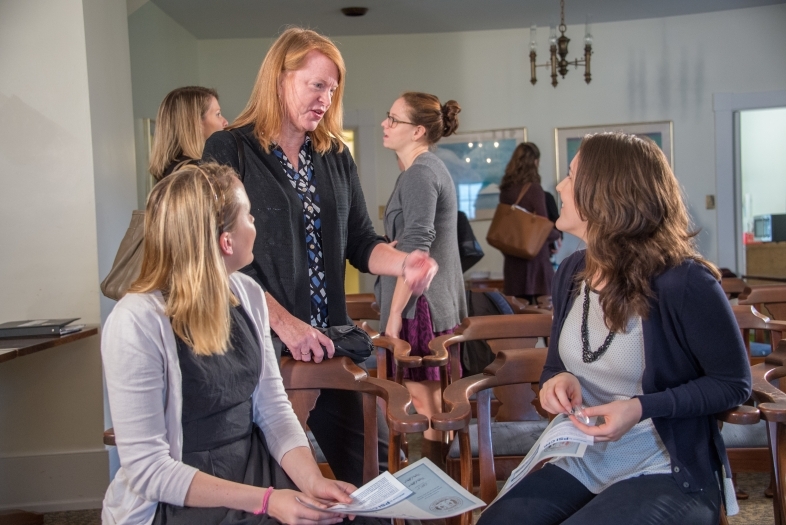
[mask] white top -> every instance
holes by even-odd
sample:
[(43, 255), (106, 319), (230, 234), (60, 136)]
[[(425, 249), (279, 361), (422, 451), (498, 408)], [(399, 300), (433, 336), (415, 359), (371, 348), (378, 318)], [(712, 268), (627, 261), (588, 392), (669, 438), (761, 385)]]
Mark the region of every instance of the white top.
[[(168, 317), (164, 315), (164, 304), (161, 292), (128, 294), (119, 301), (105, 323), (102, 334), (101, 349), (110, 406), (121, 467), (108, 487), (103, 504), (102, 519), (103, 524), (148, 524), (152, 522), (159, 501), (182, 506), (189, 487), (197, 469), (182, 463), (182, 381), (175, 337)], [(248, 276), (235, 272), (230, 277), (231, 288), (253, 322), (258, 341), (263, 341), (260, 378), (253, 395), (253, 419), (263, 432), (270, 452), (278, 463), (291, 448), (310, 446), (286, 395), (271, 340), (266, 302), (262, 289)]]
[[(642, 378), (645, 364), (642, 319), (637, 316), (630, 319), (625, 333), (617, 333), (606, 352), (593, 363), (583, 363), (581, 329), (585, 284), (581, 289), (568, 314), (560, 334), (559, 345), (560, 356), (567, 370), (578, 378), (582, 387), (582, 398), (585, 406), (597, 406), (619, 400), (627, 400), (642, 393)], [(619, 441), (598, 443), (588, 447), (583, 458), (561, 458), (554, 463), (568, 472), (580, 481), (592, 493), (597, 494), (619, 481), (645, 474), (670, 474), (671, 463), (669, 455), (650, 418), (634, 425)], [(596, 352), (604, 342), (609, 332), (599, 302), (599, 295), (593, 291), (590, 295), (590, 304), (588, 320), (590, 351)]]

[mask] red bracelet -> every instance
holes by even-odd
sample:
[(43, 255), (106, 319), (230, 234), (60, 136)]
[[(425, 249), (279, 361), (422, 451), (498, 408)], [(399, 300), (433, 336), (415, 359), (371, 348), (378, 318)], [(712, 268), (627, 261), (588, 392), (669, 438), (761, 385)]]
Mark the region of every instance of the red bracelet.
[(254, 512), (255, 515), (258, 515), (267, 513), (269, 501), (269, 499), (275, 487), (271, 486), (266, 489), (263, 499), (262, 506), (259, 510)]

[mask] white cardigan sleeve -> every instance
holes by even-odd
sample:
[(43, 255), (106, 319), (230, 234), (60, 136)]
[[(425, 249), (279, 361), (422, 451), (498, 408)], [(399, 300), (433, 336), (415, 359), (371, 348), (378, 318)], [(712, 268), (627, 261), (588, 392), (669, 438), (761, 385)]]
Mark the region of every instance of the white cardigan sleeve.
[(104, 325), (101, 348), (109, 400), (120, 463), (125, 472), (131, 491), (150, 501), (157, 501), (182, 506), (196, 469), (179, 461), (181, 443), (170, 443), (168, 436), (173, 435), (172, 429), (167, 429), (167, 410), (179, 410), (181, 407), (167, 407), (167, 389), (181, 386), (168, 384), (169, 365), (166, 350), (167, 329), (171, 334), (171, 328), (153, 294), (129, 294), (118, 303)]
[(262, 365), (258, 384), (253, 394), (254, 420), (263, 432), (271, 454), (279, 464), (286, 453), (296, 447), (309, 447), (309, 442), (294, 412), (286, 394), (271, 339), (267, 306), (263, 291), (255, 281), (247, 276), (235, 271), (231, 278), (234, 285), (234, 289), (247, 312), (256, 325), (258, 335), (262, 343)]

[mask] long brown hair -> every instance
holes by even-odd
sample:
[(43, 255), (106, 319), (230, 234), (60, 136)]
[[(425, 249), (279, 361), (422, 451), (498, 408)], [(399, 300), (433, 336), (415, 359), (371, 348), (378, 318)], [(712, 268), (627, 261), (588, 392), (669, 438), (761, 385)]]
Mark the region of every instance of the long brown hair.
[(541, 178), (538, 172), (537, 160), (540, 158), (540, 152), (538, 147), (533, 143), (526, 142), (518, 144), (512, 156), (505, 169), (505, 173), (500, 184), (500, 189), (503, 190), (511, 186), (532, 183), (540, 184)]
[(302, 67), (307, 54), (313, 50), (317, 50), (333, 62), (338, 70), (338, 85), (333, 95), (331, 104), (315, 130), (309, 133), (313, 147), (317, 152), (324, 154), (335, 146), (338, 151), (343, 151), (343, 143), (340, 139), (343, 126), (343, 105), (342, 101), (346, 71), (343, 59), (338, 49), (331, 40), (311, 30), (294, 27), (283, 32), (273, 44), (262, 63), (249, 100), (245, 108), (232, 124), (232, 129), (253, 123), (255, 135), (266, 152), (270, 151), (272, 141), (282, 129), (286, 115), (284, 106), (286, 95), (281, 91), (280, 80), (285, 73), (298, 70)]
[(161, 180), (167, 167), (171, 162), (182, 155), (196, 160), (201, 158), (205, 142), (202, 131), (201, 122), (208, 109), (213, 98), (218, 99), (218, 93), (213, 89), (197, 86), (189, 86), (176, 89), (167, 94), (159, 107), (149, 167), (149, 171), (157, 180)]
[(443, 105), (435, 95), (418, 92), (406, 92), (401, 95), (408, 109), (408, 119), (412, 124), (423, 126), (425, 130), (425, 137), (429, 147), (441, 139), (455, 133), (459, 125), (458, 114), (462, 109), (455, 100), (449, 100)]
[(142, 293), (160, 290), (165, 298), (165, 315), (170, 318), (173, 331), (199, 355), (222, 354), (227, 350), (230, 332), (230, 306), (239, 304), (231, 291), (225, 265), (219, 246), (219, 235), (225, 231), (232, 231), (241, 208), (234, 189), (239, 180), (232, 168), (214, 163), (208, 163), (201, 166), (190, 165), (169, 175), (154, 187), (147, 201), (145, 221), (144, 253), (140, 276), (129, 289), (129, 293)]
[(651, 280), (667, 269), (690, 259), (704, 265), (719, 279), (721, 273), (699, 254), (695, 245), (696, 232), (692, 229), (680, 187), (664, 154), (654, 142), (646, 138), (615, 132), (586, 136), (580, 145), (577, 171), (573, 189), (576, 208), (582, 219), (587, 221), (586, 269), (577, 276), (578, 280), (604, 285), (600, 292), (600, 301), (608, 327), (617, 332), (624, 332), (629, 317), (636, 315), (646, 318), (649, 310), (649, 301), (653, 296)]

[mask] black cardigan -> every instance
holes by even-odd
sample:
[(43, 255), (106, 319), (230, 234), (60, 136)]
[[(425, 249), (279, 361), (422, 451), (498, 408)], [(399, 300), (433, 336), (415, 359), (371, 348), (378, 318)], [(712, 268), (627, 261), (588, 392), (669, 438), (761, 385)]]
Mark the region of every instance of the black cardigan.
[[(273, 153), (266, 153), (253, 133), (253, 124), (235, 130), (242, 137), (244, 148), (244, 185), (250, 201), (257, 232), (253, 249), (254, 261), (242, 271), (252, 277), (290, 313), (306, 323), (310, 323), (310, 294), (308, 274), (308, 258), (305, 241), (305, 227), (302, 203), (280, 163)], [(368, 272), (368, 262), (373, 248), (385, 240), (376, 234), (368, 214), (355, 163), (346, 148), (340, 154), (334, 149), (323, 155), (313, 152), (312, 159), (315, 185), (320, 198), (321, 208), (320, 212), (323, 256), (325, 264), (329, 322), (331, 326), (348, 324), (344, 291), (345, 259), (362, 272)], [(239, 171), (238, 145), (229, 131), (218, 131), (208, 139), (203, 152), (203, 161), (213, 160)]]
[[(714, 415), (741, 404), (749, 398), (751, 391), (751, 376), (746, 350), (729, 303), (718, 282), (705, 266), (689, 260), (665, 271), (652, 279), (653, 297), (648, 317), (642, 320), (644, 343), (645, 370), (642, 379), (643, 395), (638, 396), (642, 406), (642, 420), (650, 417), (671, 458), (672, 475), (684, 492), (694, 492), (716, 482), (715, 471), (720, 476), (720, 466), (724, 463), (730, 476), (725, 447)], [(585, 268), (585, 250), (580, 250), (563, 261), (555, 277), (553, 293), (554, 316), (548, 354), (540, 384), (566, 369), (559, 355), (559, 342), (564, 322), (578, 293), (575, 275)]]

